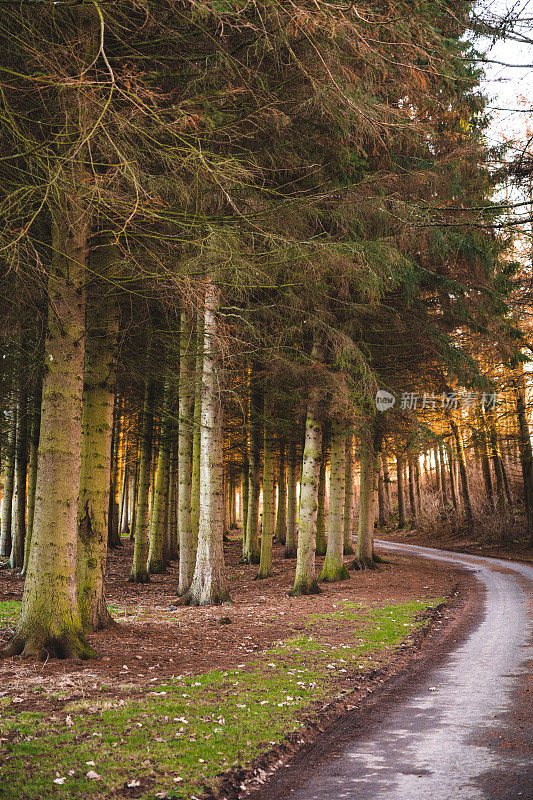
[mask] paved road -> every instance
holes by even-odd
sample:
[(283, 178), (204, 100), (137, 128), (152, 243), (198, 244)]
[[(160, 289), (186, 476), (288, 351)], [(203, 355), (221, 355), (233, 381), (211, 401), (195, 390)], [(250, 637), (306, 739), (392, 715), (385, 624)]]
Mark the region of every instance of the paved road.
[(413, 691), (383, 712), (363, 735), (334, 748), (332, 756), (308, 772), (295, 788), (285, 789), (279, 797), (294, 800), (481, 800), (516, 800), (533, 798), (533, 734), (531, 668), (533, 653), (533, 566), (412, 546), (380, 542), (379, 547), (461, 565), (476, 572), (486, 591), (484, 616), (463, 642), (435, 667), (424, 673)]

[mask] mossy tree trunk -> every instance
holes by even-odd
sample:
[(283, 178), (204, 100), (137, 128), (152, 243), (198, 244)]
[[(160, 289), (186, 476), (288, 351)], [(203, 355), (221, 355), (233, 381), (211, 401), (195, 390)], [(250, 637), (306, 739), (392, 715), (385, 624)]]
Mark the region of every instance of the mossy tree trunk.
[(12, 521), (15, 468), (16, 441), (17, 419), (17, 404), (14, 396), (10, 403), (9, 412), (7, 416), (7, 440), (5, 464), (2, 515), (0, 534), (0, 555), (4, 557), (9, 557), (11, 553), (12, 537)]
[(379, 463), (379, 453), (372, 421), (362, 432), (361, 436), (360, 461), (360, 483), (358, 533), (354, 559), (351, 566), (355, 569), (373, 568), (375, 566), (373, 546), (374, 532), (375, 506), (378, 485)]
[(26, 371), (25, 360), (21, 353), (19, 357), (17, 384), (17, 413), (15, 463), (15, 489), (13, 507), (14, 511), (12, 545), (9, 564), (10, 568), (22, 570), (24, 562), (24, 545), (26, 537), (26, 499), (28, 456), (28, 399), (26, 387)]
[(40, 430), (42, 393), (42, 382), (40, 377), (33, 397), (31, 430), (30, 439), (30, 450), (28, 474), (27, 526), (26, 527), (26, 538), (24, 552), (24, 563), (22, 573), (23, 577), (27, 573), (33, 528), (35, 507), (35, 497), (38, 467), (38, 453)]
[(352, 541), (354, 519), (355, 490), (354, 489), (354, 443), (353, 432), (350, 431), (346, 436), (345, 478), (345, 493), (344, 512), (343, 529), (344, 555), (350, 555), (354, 553)]
[[(52, 237), (53, 266), (50, 272), (48, 292), (52, 311), (49, 315), (45, 351), (46, 370), (43, 381), (41, 426), (33, 537), (20, 615), (15, 633), (4, 651), (9, 654), (22, 653), (27, 656), (74, 656), (87, 657), (94, 654), (85, 640), (80, 617), (76, 582), (77, 516), (81, 455), (81, 424), (85, 339), (85, 286), (87, 255), (88, 218), (79, 189), (79, 194), (65, 195), (59, 207), (53, 210)], [(81, 19), (86, 20), (86, 10), (76, 10)]]
[[(119, 321), (116, 297), (98, 280), (94, 285), (89, 286), (86, 319), (87, 328), (81, 437), (82, 445), (78, 515), (77, 585), (81, 619), (84, 629), (93, 631), (107, 627), (112, 621), (107, 608), (105, 593), (105, 571), (106, 567), (111, 459), (111, 443), (114, 413), (116, 353)], [(104, 267), (103, 260), (108, 258), (107, 271), (113, 272), (111, 266), (116, 256), (113, 248), (103, 246), (98, 255), (98, 267)]]
[(259, 504), (261, 485), (261, 454), (262, 412), (263, 402), (262, 391), (257, 381), (252, 380), (250, 391), (249, 436), (250, 445), (249, 462), (249, 481), (246, 535), (243, 546), (243, 561), (250, 564), (258, 564), (260, 560), (259, 533)]
[(322, 438), (322, 455), (320, 467), (318, 493), (317, 503), (318, 502), (316, 529), (316, 555), (323, 556), (326, 554), (327, 545), (326, 540), (326, 475), (329, 441), (329, 432), (326, 425), (324, 424)]
[(378, 524), (380, 528), (384, 528), (387, 524), (388, 520), (384, 480), (382, 467), (380, 468), (378, 478)]
[(121, 399), (115, 397), (111, 443), (111, 458), (110, 481), (108, 507), (108, 548), (113, 549), (120, 547), (122, 544), (120, 536), (119, 517), (119, 509), (117, 500), (119, 483), (120, 425), (120, 409)]
[(327, 531), (327, 551), (322, 571), (319, 579), (324, 581), (331, 582), (342, 580), (350, 577), (343, 560), (345, 482), (346, 440), (345, 428), (338, 421), (333, 421), (331, 427), (330, 462), (330, 498)]
[(398, 528), (403, 530), (406, 526), (405, 501), (404, 478), (404, 461), (403, 454), (398, 453), (396, 456), (397, 490), (398, 520)]
[(178, 485), (177, 486), (178, 472), (178, 447), (175, 436), (176, 430), (173, 424), (170, 446), (169, 477), (168, 506), (168, 538), (169, 560), (173, 561), (177, 559), (179, 555), (179, 535), (177, 523)]
[(200, 518), (197, 554), (193, 581), (184, 601), (192, 605), (203, 605), (218, 604), (229, 600), (229, 593), (225, 583), (223, 544), (224, 527), (223, 486), (223, 448), (222, 405), (219, 390), (219, 379), (216, 337), (217, 333), (216, 310), (218, 306), (218, 290), (210, 282), (206, 288), (204, 318), (204, 355), (202, 375), (200, 466)]
[(286, 452), (286, 445), (284, 440), (281, 440), (279, 445), (278, 490), (278, 497), (276, 523), (276, 538), (280, 543), (285, 545), (287, 534), (287, 475)]
[[(193, 524), (191, 508), (194, 437), (196, 428), (195, 421), (196, 376), (195, 370), (199, 343), (195, 341), (193, 329), (193, 320), (189, 311), (184, 309), (181, 313), (180, 346), (179, 416), (178, 453), (178, 527), (180, 546), (178, 594), (183, 595), (190, 589), (194, 573), (198, 538), (198, 530)], [(197, 404), (199, 409), (201, 404), (201, 394), (199, 394)], [(198, 436), (200, 433), (200, 421), (198, 417)], [(198, 460), (200, 455), (198, 446)]]
[(165, 513), (168, 494), (168, 481), (170, 446), (169, 435), (169, 423), (170, 409), (173, 396), (173, 381), (167, 377), (164, 385), (162, 414), (156, 472), (154, 484), (154, 495), (150, 518), (149, 545), (147, 567), (149, 574), (161, 574), (167, 569), (164, 554), (164, 549), (166, 533), (166, 520)]
[(149, 506), (152, 452), (153, 422), (153, 388), (150, 380), (146, 380), (145, 388), (141, 428), (141, 437), (138, 472), (138, 483), (136, 503), (134, 534), (134, 552), (130, 582), (139, 583), (146, 583), (150, 581), (147, 569), (148, 545)]
[(416, 522), (418, 514), (415, 481), (415, 466), (414, 464), (415, 456), (411, 453), (408, 458), (408, 475), (409, 497), (411, 517), (413, 526)]
[(297, 449), (296, 441), (292, 439), (289, 445), (287, 457), (287, 531), (284, 554), (286, 558), (292, 558), (296, 557), (297, 549), (297, 494), (298, 472)]
[(448, 460), (449, 469), (450, 489), (452, 502), (455, 512), (457, 513), (459, 509), (458, 504), (457, 490), (455, 478), (455, 468), (453, 452), (452, 448), (449, 442), (445, 444)]
[[(295, 582), (291, 596), (320, 593), (315, 574), (316, 526), (318, 506), (318, 495), (320, 468), (322, 459), (322, 424), (320, 420), (318, 398), (314, 389), (312, 390), (307, 409), (304, 450), (303, 455), (300, 495), (299, 526)], [(323, 349), (316, 339), (312, 351), (312, 359), (316, 361), (323, 361)]]
[(391, 482), (388, 459), (385, 453), (381, 452), (381, 461), (383, 474), (384, 494), (384, 506), (387, 523), (389, 521), (392, 509), (391, 488)]
[(193, 442), (192, 446), (191, 505), (191, 525), (193, 541), (197, 543), (199, 531), (200, 505), (200, 457), (202, 382), (204, 335), (204, 319), (203, 314), (198, 316), (197, 323), (195, 388)]
[(273, 405), (271, 396), (266, 393), (264, 405), (264, 443), (263, 448), (264, 458), (262, 486), (263, 494), (263, 506), (262, 529), (260, 559), (258, 578), (262, 579), (270, 576), (272, 571), (272, 542), (274, 530), (275, 514), (274, 454), (274, 441), (272, 427), (272, 413)]

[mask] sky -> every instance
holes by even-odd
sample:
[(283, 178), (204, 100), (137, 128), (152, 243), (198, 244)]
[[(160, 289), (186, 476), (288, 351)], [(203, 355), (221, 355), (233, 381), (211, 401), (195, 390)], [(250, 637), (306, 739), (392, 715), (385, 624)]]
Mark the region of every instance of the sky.
[[(494, 110), (494, 119), (489, 135), (499, 142), (510, 136), (519, 135), (521, 139), (525, 139), (525, 126), (526, 118), (531, 115), (504, 109), (533, 108), (533, 44), (523, 44), (510, 40), (501, 40), (494, 43), (487, 41), (477, 42), (477, 47), (485, 53), (487, 59), (502, 62), (502, 64), (486, 64), (485, 69), (486, 76), (483, 87), (490, 100), (490, 105)], [(517, 12), (522, 20), (522, 31), (527, 32), (533, 42), (533, 0), (479, 0), (478, 9), (503, 18), (510, 11)], [(515, 65), (531, 65), (524, 67)]]

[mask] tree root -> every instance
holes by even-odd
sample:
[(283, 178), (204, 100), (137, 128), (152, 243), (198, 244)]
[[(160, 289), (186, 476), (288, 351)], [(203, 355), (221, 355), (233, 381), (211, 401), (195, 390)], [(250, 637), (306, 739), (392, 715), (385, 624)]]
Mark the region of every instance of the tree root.
[(127, 582), (131, 583), (146, 584), (150, 582), (150, 578), (147, 572), (145, 573), (131, 574)]
[(374, 570), (377, 568), (375, 563), (373, 559), (364, 557), (365, 558), (355, 558), (350, 564), (350, 569), (357, 571), (370, 570)]
[(330, 567), (325, 565), (319, 578), (319, 581), (330, 582), (337, 582), (343, 580), (349, 579), (349, 574), (348, 570), (344, 564), (336, 567)]
[(34, 659), (44, 661), (50, 658), (73, 658), (85, 660), (92, 658), (97, 658), (97, 653), (88, 643), (82, 633), (70, 633), (55, 637), (49, 637), (20, 633), (16, 633), (3, 649), (0, 655), (7, 657), (19, 655), (23, 658)]
[(302, 580), (296, 583), (294, 587), (288, 594), (291, 597), (296, 597), (315, 594), (320, 594), (322, 590), (315, 578)]

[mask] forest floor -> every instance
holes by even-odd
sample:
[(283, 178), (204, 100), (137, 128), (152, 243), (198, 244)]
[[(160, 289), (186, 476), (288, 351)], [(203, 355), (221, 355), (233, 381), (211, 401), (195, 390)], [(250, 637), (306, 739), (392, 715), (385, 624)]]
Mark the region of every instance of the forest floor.
[[(225, 545), (228, 580), (233, 603), (219, 607), (193, 608), (175, 606), (177, 578), (176, 564), (144, 586), (128, 584), (132, 550), (129, 542), (109, 556), (107, 603), (119, 625), (90, 637), (101, 658), (86, 662), (52, 660), (42, 663), (11, 659), (0, 662), (0, 798), (136, 798), (209, 796), (232, 797), (239, 786), (261, 783), (266, 773), (341, 712), (375, 698), (391, 679), (405, 671), (430, 648), (432, 638), (462, 616), (461, 610), (477, 593), (473, 579), (465, 572), (420, 559), (393, 554), (379, 570), (351, 573), (348, 581), (324, 585), (321, 595), (289, 598), (295, 563), (284, 559), (281, 545), (275, 545), (273, 577), (260, 581), (254, 580), (258, 567), (240, 564), (241, 542), (236, 538)], [(0, 642), (8, 639), (17, 615), (23, 580), (15, 573), (4, 569), (0, 573)]]
[(392, 527), (380, 530), (376, 535), (380, 538), (395, 542), (455, 551), (462, 553), (487, 556), (500, 559), (519, 561), (525, 563), (533, 563), (533, 548), (527, 547), (525, 536), (512, 530), (507, 538), (499, 537), (491, 541), (487, 541), (486, 530), (479, 521), (474, 529), (464, 525), (457, 528), (445, 524), (436, 526), (429, 530), (420, 530), (415, 527), (402, 530)]

